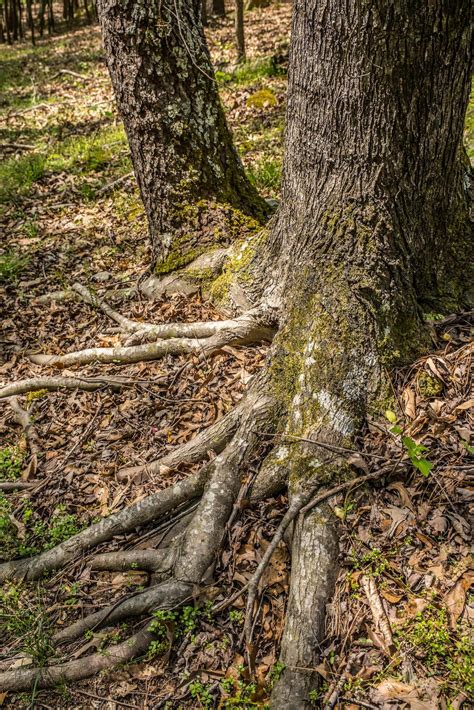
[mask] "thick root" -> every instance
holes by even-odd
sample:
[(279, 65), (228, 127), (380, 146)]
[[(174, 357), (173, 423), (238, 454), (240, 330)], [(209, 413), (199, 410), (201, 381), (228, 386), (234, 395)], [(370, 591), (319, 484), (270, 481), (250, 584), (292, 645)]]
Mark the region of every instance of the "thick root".
[(173, 559), (172, 553), (167, 548), (162, 550), (148, 549), (131, 550), (105, 553), (95, 556), (90, 560), (89, 565), (93, 570), (110, 570), (117, 571), (140, 570), (155, 572), (159, 570), (169, 569), (172, 565)]
[(115, 390), (132, 385), (134, 381), (118, 378), (98, 378), (64, 377), (55, 377), (41, 376), (23, 380), (7, 385), (0, 389), (0, 399), (25, 394), (31, 392), (43, 390), (50, 391), (57, 391), (62, 389), (92, 391), (108, 387)]
[(101, 652), (60, 665), (43, 668), (20, 668), (0, 673), (0, 687), (2, 691), (15, 692), (29, 691), (33, 688), (39, 689), (55, 687), (63, 683), (69, 683), (86, 678), (130, 660), (146, 652), (154, 636), (148, 630), (143, 630), (121, 643), (109, 647), (105, 653)]
[(84, 365), (96, 362), (105, 363), (132, 363), (155, 360), (171, 354), (184, 354), (197, 353), (207, 356), (227, 345), (244, 345), (265, 340), (271, 340), (273, 336), (273, 331), (245, 320), (236, 331), (223, 331), (209, 338), (198, 339), (184, 338), (171, 338), (167, 340), (129, 347), (101, 348), (91, 348), (59, 356), (39, 354), (30, 356), (30, 360), (35, 364), (59, 367), (67, 367), (77, 365)]
[(93, 630), (105, 625), (113, 625), (127, 619), (151, 614), (155, 609), (172, 609), (193, 598), (195, 591), (192, 584), (171, 579), (135, 595), (130, 596), (113, 605), (100, 610), (78, 621), (57, 633), (53, 638), (54, 643), (70, 642), (82, 636), (86, 631)]
[(296, 523), (293, 535), (290, 592), (287, 610), (285, 628), (282, 640), (280, 660), (284, 665), (284, 669), (272, 692), (271, 701), (272, 710), (286, 710), (290, 707), (309, 710), (313, 705), (310, 699), (310, 691), (317, 687), (319, 675), (312, 669), (317, 666), (319, 657), (319, 642), (323, 638), (326, 606), (333, 593), (337, 572), (337, 533), (334, 515), (326, 505), (312, 510), (308, 515), (300, 517)]
[(0, 582), (13, 578), (32, 580), (40, 578), (44, 573), (56, 570), (98, 544), (105, 542), (120, 534), (131, 531), (153, 521), (176, 507), (202, 494), (210, 468), (205, 466), (199, 473), (189, 477), (138, 502), (113, 515), (105, 518), (55, 547), (40, 554), (35, 557), (11, 561), (0, 565)]
[(125, 345), (130, 345), (147, 342), (151, 342), (162, 339), (179, 338), (208, 338), (219, 334), (226, 331), (233, 333), (238, 332), (248, 324), (255, 327), (256, 315), (250, 312), (239, 317), (240, 318), (218, 321), (211, 321), (188, 323), (183, 323), (145, 324), (128, 338)]

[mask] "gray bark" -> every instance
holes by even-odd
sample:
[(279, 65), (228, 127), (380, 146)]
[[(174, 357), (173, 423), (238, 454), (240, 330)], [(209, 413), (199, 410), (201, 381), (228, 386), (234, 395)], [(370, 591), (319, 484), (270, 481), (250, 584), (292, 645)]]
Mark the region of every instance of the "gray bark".
[(175, 234), (186, 217), (185, 206), (204, 200), (211, 202), (228, 203), (247, 214), (262, 218), (266, 208), (246, 178), (226, 124), (203, 31), (201, 17), (201, 0), (176, 0), (172, 5), (154, 0), (150, 2), (126, 0), (99, 0), (97, 6), (108, 64), (117, 102), (127, 133), (135, 172), (149, 221), (150, 234), (158, 255), (163, 256), (170, 250)]

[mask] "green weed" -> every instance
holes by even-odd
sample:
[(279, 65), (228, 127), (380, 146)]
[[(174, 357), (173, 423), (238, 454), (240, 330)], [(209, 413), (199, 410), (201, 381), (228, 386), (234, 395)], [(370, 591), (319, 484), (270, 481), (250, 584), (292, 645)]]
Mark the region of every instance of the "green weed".
[(264, 78), (284, 75), (285, 71), (271, 58), (267, 59), (261, 59), (251, 62), (246, 62), (240, 65), (232, 72), (217, 71), (215, 75), (218, 83), (222, 85), (233, 84), (244, 85), (249, 84)]
[(0, 481), (9, 481), (18, 479), (21, 473), (22, 464), (23, 460), (23, 456), (17, 447), (6, 447), (0, 450)]
[(281, 161), (273, 159), (265, 159), (260, 162), (250, 167), (247, 172), (250, 180), (260, 191), (270, 191), (275, 192), (279, 190), (281, 180), (282, 168)]
[(28, 597), (27, 590), (20, 584), (6, 583), (0, 590), (0, 633), (3, 639), (17, 639), (20, 643), (17, 650), (31, 657), (35, 666), (43, 667), (54, 653), (54, 649), (51, 640), (50, 626), (42, 596), (40, 585), (36, 589), (34, 603)]

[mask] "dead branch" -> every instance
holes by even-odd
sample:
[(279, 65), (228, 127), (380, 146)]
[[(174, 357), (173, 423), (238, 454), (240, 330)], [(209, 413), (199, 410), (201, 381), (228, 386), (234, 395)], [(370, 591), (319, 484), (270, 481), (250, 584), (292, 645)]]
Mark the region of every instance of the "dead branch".
[(128, 332), (132, 332), (139, 329), (142, 324), (138, 322), (128, 319), (113, 309), (102, 299), (96, 294), (88, 288), (77, 282), (72, 285), (72, 290), (76, 292), (88, 305), (101, 310), (110, 318), (119, 324), (124, 331)]
[(361, 653), (357, 651), (352, 651), (349, 656), (340, 674), (335, 683), (331, 684), (323, 700), (322, 704), (323, 710), (333, 710), (338, 701), (345, 684), (351, 675), (353, 666)]
[(382, 636), (383, 642), (383, 649), (387, 656), (391, 656), (394, 650), (394, 645), (392, 633), (389, 620), (386, 613), (381, 599), (378, 592), (375, 580), (372, 576), (366, 575), (362, 575), (360, 579), (360, 585), (365, 592), (376, 628)]

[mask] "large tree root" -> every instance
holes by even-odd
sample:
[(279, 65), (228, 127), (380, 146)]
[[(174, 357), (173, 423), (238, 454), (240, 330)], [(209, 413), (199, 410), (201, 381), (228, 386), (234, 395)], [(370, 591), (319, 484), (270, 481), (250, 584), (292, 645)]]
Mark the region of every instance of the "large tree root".
[[(210, 475), (197, 510), (189, 525), (173, 567), (171, 579), (78, 621), (70, 627), (57, 634), (55, 641), (77, 638), (85, 629), (93, 629), (106, 623), (111, 624), (123, 619), (148, 614), (156, 608), (171, 608), (199, 594), (199, 589), (213, 565), (225, 533), (226, 526), (241, 488), (241, 471), (253, 455), (259, 443), (258, 430), (265, 426), (270, 426), (274, 412), (274, 401), (265, 395), (250, 394), (235, 436), (226, 449), (212, 462), (205, 467)], [(0, 688), (7, 690), (20, 690), (30, 688), (36, 681), (36, 687), (49, 687), (63, 678), (74, 680), (86, 677), (123, 660), (129, 660), (133, 655), (123, 656), (124, 643), (111, 648), (106, 657), (115, 659), (98, 669), (95, 654), (89, 658), (81, 659), (80, 663), (74, 662), (42, 670), (36, 669), (9, 671), (0, 674)], [(135, 644), (136, 635), (131, 638), (132, 655), (143, 652), (154, 636), (146, 632), (139, 644)], [(28, 577), (27, 566), (32, 560), (26, 562), (25, 572)], [(38, 558), (36, 558), (36, 575), (38, 570)]]
[(313, 707), (310, 697), (310, 691), (317, 687), (318, 677), (315, 667), (314, 659), (319, 656), (319, 642), (323, 639), (326, 605), (333, 593), (337, 572), (337, 532), (333, 512), (326, 506), (322, 506), (297, 519), (294, 530), (291, 555), (292, 561), (291, 569), (290, 590), (280, 656), (284, 669), (272, 692), (271, 701), (272, 710), (286, 710), (290, 708), (304, 709)]
[(75, 365), (84, 365), (96, 362), (105, 363), (134, 363), (159, 359), (170, 354), (183, 354), (198, 353), (205, 357), (219, 350), (226, 345), (243, 345), (272, 339), (275, 332), (245, 318), (239, 323), (237, 328), (231, 331), (224, 330), (208, 338), (173, 338), (141, 345), (109, 348), (91, 348), (58, 356), (41, 354), (31, 355), (30, 360), (36, 364), (60, 367), (67, 367)]
[(120, 390), (122, 387), (131, 386), (134, 382), (125, 378), (114, 378), (106, 377), (102, 378), (74, 377), (65, 377), (37, 376), (39, 377), (30, 378), (7, 385), (0, 389), (0, 399), (29, 393), (42, 390), (51, 391), (56, 391), (64, 389), (73, 390), (95, 391), (99, 389), (110, 388), (114, 390)]
[(151, 642), (154, 638), (153, 634), (147, 630), (143, 630), (121, 643), (109, 647), (106, 652), (101, 652), (60, 665), (44, 668), (34, 668), (30, 669), (20, 668), (0, 673), (0, 688), (13, 692), (20, 692), (30, 690), (34, 688), (40, 689), (58, 686), (62, 683), (69, 683), (81, 680), (97, 673), (111, 668), (128, 661), (146, 652)]

